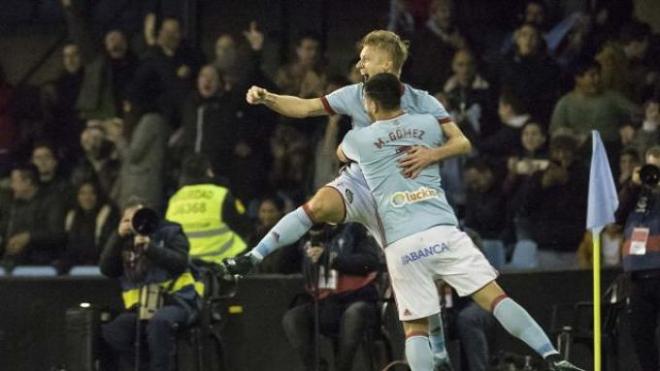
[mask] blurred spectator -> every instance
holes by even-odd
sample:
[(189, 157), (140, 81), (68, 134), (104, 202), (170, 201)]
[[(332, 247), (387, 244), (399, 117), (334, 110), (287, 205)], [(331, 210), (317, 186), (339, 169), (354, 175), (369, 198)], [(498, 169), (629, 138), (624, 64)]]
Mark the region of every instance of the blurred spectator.
[(129, 93), (131, 105), (139, 105), (144, 108), (155, 109), (162, 114), (167, 123), (173, 127), (177, 127), (180, 123), (182, 104), (188, 94), (192, 89), (194, 80), (201, 62), (201, 58), (196, 51), (185, 46), (182, 41), (180, 22), (174, 18), (165, 18), (160, 26), (156, 45), (148, 50), (136, 72), (134, 80)]
[(469, 49), (459, 49), (454, 55), (452, 62), (452, 68), (453, 74), (446, 82), (443, 90), (447, 100), (447, 105), (450, 110), (455, 122), (464, 127), (468, 126), (469, 130), (464, 131), (473, 132), (480, 137), (487, 137), (497, 131), (496, 121), (494, 93), (489, 83), (478, 73), (474, 54)]
[(17, 135), (14, 118), (12, 114), (14, 89), (13, 88), (6, 79), (5, 73), (0, 65), (0, 131), (2, 134), (0, 137), (0, 177), (4, 176), (9, 162), (9, 157), (15, 145), (15, 137)]
[(539, 252), (539, 268), (566, 269), (577, 267), (576, 251), (584, 233), (586, 213), (577, 211), (586, 209), (588, 182), (588, 171), (576, 156), (578, 144), (576, 140), (569, 136), (560, 135), (553, 138), (550, 143), (550, 163), (546, 170), (536, 172), (530, 177), (525, 186), (521, 217), (525, 220), (519, 227), (526, 228), (527, 236), (538, 244)]
[(303, 272), (306, 284), (305, 288), (311, 297), (307, 302), (296, 306), (286, 312), (282, 320), (283, 327), (288, 340), (301, 359), (305, 370), (315, 370), (314, 359), (315, 336), (314, 331), (314, 305), (312, 300), (318, 300), (320, 333), (331, 338), (336, 344), (335, 370), (348, 371), (352, 369), (354, 357), (366, 331), (375, 325), (377, 292), (374, 282), (379, 264), (376, 244), (367, 234), (365, 228), (355, 222), (338, 226), (323, 225), (319, 231), (311, 230), (309, 238), (301, 241), (299, 253), (303, 255)]
[(425, 27), (414, 36), (411, 43), (410, 59), (404, 72), (404, 79), (408, 80), (417, 87), (433, 93), (440, 91), (451, 74), (451, 59), (455, 52), (468, 46), (463, 32), (457, 28), (454, 17), (454, 5), (452, 0), (433, 0), (430, 4), (430, 16)]
[(161, 115), (153, 112), (147, 112), (141, 115), (142, 108), (134, 106), (123, 122), (115, 120), (106, 122), (106, 130), (109, 140), (115, 144), (121, 164), (118, 180), (114, 194), (114, 199), (119, 208), (124, 208), (131, 197), (138, 197), (145, 200), (158, 211), (162, 210), (164, 182), (164, 161), (167, 141), (169, 136), (170, 129)]
[[(188, 2), (177, 0), (146, 0), (141, 2), (142, 8), (144, 14), (143, 31), (144, 41), (148, 47), (156, 46), (158, 42), (158, 31), (157, 26), (169, 18), (176, 18), (186, 14), (188, 7)], [(182, 35), (189, 35), (193, 30), (189, 21), (182, 30)]]
[(166, 214), (166, 219), (180, 224), (190, 243), (190, 258), (209, 264), (221, 264), (224, 259), (233, 257), (243, 252), (247, 246), (242, 237), (247, 236), (249, 224), (244, 207), (240, 200), (235, 199), (228, 188), (214, 184), (212, 180), (214, 176), (209, 160), (201, 155), (193, 155), (184, 160), (179, 190), (169, 199)]
[(660, 82), (660, 67), (657, 66), (657, 57), (650, 52), (652, 35), (651, 28), (647, 24), (635, 21), (631, 21), (622, 27), (620, 35), (620, 41), (628, 63), (628, 81), (630, 92), (628, 96), (633, 101), (638, 103), (650, 98)]
[(136, 56), (128, 49), (128, 42), (125, 34), (118, 30), (112, 30), (104, 36), (104, 52), (97, 57), (89, 64), (85, 65), (85, 75), (77, 103), (77, 107), (85, 119), (107, 119), (121, 116), (123, 111), (123, 103), (129, 99), (129, 86), (132, 82), (138, 65)]
[(558, 66), (547, 53), (547, 47), (537, 27), (531, 24), (523, 24), (514, 32), (514, 40), (515, 46), (513, 51), (506, 55), (498, 68), (497, 74), (500, 79), (500, 85), (509, 89), (514, 94), (519, 97), (532, 115), (544, 120), (549, 118), (554, 103), (559, 95), (559, 83), (560, 71)]
[(84, 75), (77, 100), (76, 107), (84, 119), (107, 119), (121, 116), (123, 103), (128, 97), (128, 85), (132, 81), (137, 65), (137, 59), (128, 47), (128, 41), (125, 33), (117, 29), (109, 30), (103, 37), (103, 50), (99, 51), (96, 45), (91, 25), (91, 7), (85, 2), (66, 0), (62, 0), (69, 31), (75, 43), (79, 47), (85, 68)]
[(641, 166), (641, 162), (639, 153), (636, 149), (632, 148), (624, 148), (621, 152), (619, 159), (618, 178), (616, 183), (618, 191), (625, 187), (631, 182), (635, 169)]
[(521, 99), (511, 91), (504, 89), (501, 93), (499, 100), (498, 113), (501, 124), (496, 132), (489, 137), (481, 138), (474, 140), (476, 147), (481, 154), (499, 157), (507, 156), (519, 151), (521, 145), (520, 141), (521, 131), (524, 125), (532, 119)]
[(58, 143), (68, 157), (72, 158), (78, 154), (78, 140), (82, 125), (79, 115), (75, 108), (80, 91), (84, 72), (78, 45), (69, 43), (62, 48), (62, 57), (63, 71), (53, 82), (44, 86), (44, 104), (47, 117), (47, 125), (44, 133), (37, 133), (36, 137), (40, 140), (46, 139)]
[[(325, 185), (331, 181), (336, 177), (340, 167), (339, 161), (336, 155), (336, 149), (344, 135), (351, 126), (341, 115), (333, 115), (328, 117), (323, 132), (316, 146), (315, 157), (313, 187), (317, 189)], [(329, 94), (338, 89), (349, 84), (348, 80), (341, 76), (331, 76), (328, 80), (328, 85), (325, 91), (325, 95)]]
[(77, 191), (77, 205), (66, 214), (65, 229), (67, 236), (66, 248), (61, 258), (55, 264), (59, 273), (67, 273), (71, 267), (78, 265), (97, 265), (101, 252), (111, 233), (116, 227), (119, 218), (118, 211), (109, 201), (101, 189), (99, 184), (93, 181), (86, 181), (79, 184)]
[(260, 121), (254, 110), (246, 107), (243, 90), (227, 90), (222, 88), (223, 83), (214, 65), (206, 65), (200, 71), (197, 81), (197, 88), (184, 105), (181, 145), (185, 154), (203, 154), (208, 158), (216, 176), (238, 192), (237, 197), (251, 200), (258, 196), (266, 183), (265, 178), (256, 172), (249, 172), (245, 170), (265, 167), (268, 145), (268, 139), (271, 126), (268, 121)]
[[(516, 213), (521, 207), (524, 194), (520, 191), (528, 181), (531, 176), (540, 171), (547, 169), (549, 162), (547, 148), (547, 135), (542, 125), (534, 121), (530, 121), (522, 127), (521, 139), (522, 149), (507, 159), (507, 174), (503, 182), (502, 187), (503, 196), (507, 199), (507, 227), (513, 227), (516, 220)], [(518, 237), (513, 235), (514, 230), (507, 228), (505, 240), (512, 241)]]
[(660, 121), (659, 111), (660, 105), (657, 100), (651, 100), (646, 103), (645, 108), (645, 116), (641, 127), (637, 127), (633, 123), (629, 122), (623, 125), (619, 130), (620, 140), (620, 144), (622, 148), (631, 147), (635, 149), (639, 154), (643, 154), (650, 148), (660, 142), (660, 130), (658, 130), (658, 125)]
[(270, 185), (272, 190), (281, 191), (296, 204), (300, 203), (305, 199), (307, 192), (309, 192), (311, 170), (310, 167), (313, 163), (306, 161), (309, 157), (309, 143), (301, 133), (292, 127), (284, 125), (279, 125), (271, 138), (271, 149), (273, 157), (273, 163), (269, 175)]
[(16, 166), (11, 173), (11, 184), (12, 196), (10, 201), (0, 204), (0, 235), (2, 239), (0, 245), (5, 263), (9, 265), (48, 265), (58, 258), (64, 246), (66, 239), (63, 222), (65, 210), (60, 203), (53, 202), (54, 198), (46, 196), (44, 189), (40, 189), (39, 174), (37, 168), (32, 164)]
[[(547, 46), (549, 54), (554, 55), (564, 55), (567, 49), (573, 48), (575, 46), (571, 39), (577, 32), (582, 32), (580, 29), (585, 16), (578, 12), (570, 14), (554, 25), (550, 24), (550, 18), (546, 2), (542, 0), (529, 0), (524, 2), (523, 11), (520, 17), (521, 24), (530, 24), (537, 28), (541, 34)], [(513, 35), (509, 35), (505, 39), (500, 52), (504, 55), (508, 54), (515, 43)]]
[(282, 217), (285, 211), (285, 201), (276, 195), (271, 196), (266, 196), (261, 199), (258, 210), (257, 219), (257, 223), (253, 230), (250, 234), (247, 241), (249, 246), (255, 246), (265, 235)]
[(326, 73), (322, 58), (320, 47), (320, 37), (313, 33), (305, 33), (299, 37), (296, 44), (295, 53), (295, 60), (290, 63), (279, 68), (276, 74), (275, 81), (282, 94), (298, 96), (302, 98), (314, 98), (322, 96), (325, 87)]
[(211, 65), (207, 65), (201, 68), (197, 81), (197, 89), (186, 101), (183, 112), (183, 133), (182, 142), (185, 154), (202, 154), (208, 158), (210, 162), (215, 175), (228, 180), (231, 173), (233, 150), (237, 143), (233, 133), (237, 130), (236, 113), (238, 106), (243, 102), (243, 97), (236, 94), (225, 93), (221, 88), (221, 81), (217, 70)]
[(120, 164), (118, 160), (111, 157), (112, 145), (106, 138), (102, 127), (98, 126), (89, 126), (83, 130), (81, 137), (81, 144), (84, 154), (78, 161), (72, 172), (71, 181), (73, 185), (78, 186), (86, 181), (96, 180), (103, 194), (107, 195), (111, 194), (119, 173)]
[(387, 30), (394, 32), (401, 36), (402, 38), (407, 39), (411, 37), (414, 33), (417, 22), (412, 13), (410, 7), (410, 1), (402, 0), (390, 0), (389, 15)]
[(250, 85), (267, 86), (271, 86), (274, 84), (269, 81), (262, 71), (262, 52), (264, 41), (264, 34), (259, 30), (256, 20), (250, 23), (249, 29), (243, 32), (243, 36), (249, 45), (249, 50), (244, 50), (238, 47), (236, 40), (230, 34), (221, 34), (217, 39), (215, 45), (215, 58), (212, 63), (220, 73), (223, 84), (223, 89), (228, 91), (236, 89), (237, 90), (247, 89)]
[(39, 173), (40, 187), (44, 193), (44, 197), (52, 198), (54, 202), (63, 204), (63, 207), (69, 208), (74, 204), (73, 199), (73, 190), (71, 185), (68, 180), (64, 175), (55, 148), (49, 143), (42, 142), (37, 144), (33, 147), (32, 156), (32, 162), (37, 168)]
[[(282, 217), (286, 211), (285, 201), (280, 197), (276, 195), (270, 195), (262, 198), (259, 206), (256, 226), (248, 238), (248, 246), (254, 247)], [(300, 272), (301, 257), (296, 244), (292, 244), (279, 249), (265, 257), (261, 263), (255, 268), (258, 273), (271, 273), (290, 274)]]
[(605, 44), (596, 57), (602, 68), (602, 84), (603, 88), (617, 91), (635, 102), (639, 102), (651, 96), (654, 87), (658, 80), (658, 68), (649, 63), (647, 59), (651, 33), (649, 25), (637, 22), (631, 22), (623, 26), (618, 41), (612, 41)]
[(487, 240), (502, 240), (502, 235), (505, 229), (506, 218), (502, 218), (502, 211), (506, 209), (506, 201), (501, 191), (501, 188), (497, 181), (498, 178), (494, 170), (486, 161), (475, 159), (466, 164), (464, 175), (467, 194), (466, 193), (465, 216), (463, 222), (464, 226), (477, 232), (482, 239)]
[(558, 133), (565, 133), (573, 135), (582, 143), (589, 137), (591, 130), (598, 130), (609, 151), (616, 147), (619, 137), (619, 127), (621, 123), (628, 122), (633, 114), (639, 111), (638, 107), (619, 93), (602, 90), (600, 79), (600, 65), (595, 60), (587, 58), (579, 62), (574, 69), (575, 89), (565, 95), (557, 102), (552, 115), (550, 130), (553, 136)]

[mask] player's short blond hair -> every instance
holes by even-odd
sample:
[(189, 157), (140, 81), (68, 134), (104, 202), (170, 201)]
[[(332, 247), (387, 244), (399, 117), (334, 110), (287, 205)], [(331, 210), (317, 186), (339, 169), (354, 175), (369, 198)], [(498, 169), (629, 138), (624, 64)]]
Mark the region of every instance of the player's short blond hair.
[(396, 33), (385, 30), (375, 30), (364, 36), (361, 42), (362, 47), (367, 46), (374, 46), (387, 52), (391, 57), (393, 64), (393, 69), (396, 71), (400, 71), (408, 56), (409, 42), (401, 39)]

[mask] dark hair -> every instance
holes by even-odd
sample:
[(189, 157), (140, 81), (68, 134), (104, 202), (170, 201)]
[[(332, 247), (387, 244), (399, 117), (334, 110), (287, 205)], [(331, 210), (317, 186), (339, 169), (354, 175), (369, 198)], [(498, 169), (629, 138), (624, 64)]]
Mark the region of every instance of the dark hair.
[(566, 150), (575, 153), (578, 151), (578, 141), (573, 136), (567, 135), (557, 135), (551, 139), (550, 146), (550, 150)]
[(622, 149), (619, 157), (621, 157), (625, 155), (631, 156), (636, 162), (640, 163), (641, 161), (640, 155), (637, 149), (633, 147), (626, 147)]
[(46, 141), (39, 141), (34, 144), (32, 150), (33, 154), (35, 150), (39, 148), (47, 148), (51, 153), (56, 160), (60, 160), (58, 158), (58, 153), (56, 148), (54, 144), (50, 142)]
[(181, 181), (182, 185), (201, 182), (209, 180), (208, 171), (211, 167), (210, 162), (206, 156), (199, 154), (193, 154), (185, 158), (182, 164)]
[(12, 171), (16, 171), (20, 173), (22, 177), (28, 179), (33, 185), (37, 186), (40, 184), (40, 180), (38, 168), (34, 164), (30, 163), (24, 163), (16, 165), (12, 169)]
[(268, 195), (263, 197), (260, 202), (260, 205), (264, 203), (265, 202), (271, 202), (275, 205), (278, 210), (283, 212), (285, 208), (285, 201), (279, 196), (275, 194), (271, 194), (273, 195)]
[(467, 172), (468, 169), (473, 169), (479, 172), (480, 173), (484, 173), (489, 171), (494, 174), (494, 170), (493, 167), (489, 162), (482, 158), (478, 158), (474, 158), (467, 161), (464, 168)]
[(123, 204), (123, 208), (124, 212), (125, 210), (139, 206), (143, 206), (145, 208), (149, 208), (153, 209), (153, 205), (152, 205), (145, 199), (141, 197), (136, 195), (131, 195), (128, 199), (124, 206)]
[(316, 41), (320, 43), (321, 41), (321, 37), (317, 32), (309, 30), (307, 30), (299, 33), (295, 44), (297, 47), (300, 46), (305, 39), (310, 39)]
[(158, 32), (162, 31), (161, 30), (163, 25), (168, 21), (176, 21), (179, 27), (181, 28), (183, 23), (182, 22), (178, 17), (170, 15), (163, 17), (158, 24), (157, 27)]
[(364, 83), (364, 92), (366, 96), (374, 101), (382, 108), (386, 110), (394, 110), (400, 108), (401, 92), (401, 83), (395, 75), (388, 73), (380, 73), (371, 77), (368, 81)]
[(523, 101), (518, 95), (514, 93), (512, 89), (507, 87), (503, 87), (500, 94), (500, 101), (505, 104), (511, 106), (512, 110), (517, 114), (523, 114), (528, 112), (528, 109)]
[(636, 21), (632, 21), (623, 25), (620, 31), (620, 40), (624, 45), (635, 41), (641, 42), (648, 38), (651, 34), (651, 29), (647, 24)]
[(334, 74), (327, 77), (326, 84), (329, 85), (333, 84), (338, 86), (341, 87), (345, 86), (350, 85), (350, 83), (346, 77), (342, 75)]
[(573, 77), (581, 77), (587, 72), (592, 69), (601, 70), (601, 66), (599, 62), (592, 57), (582, 57), (576, 61), (571, 69)]
[(78, 183), (76, 187), (76, 195), (78, 194), (83, 186), (88, 185), (92, 186), (97, 198), (97, 202), (96, 206), (99, 207), (103, 205), (109, 201), (107, 196), (104, 192), (101, 186), (96, 177), (90, 177)]

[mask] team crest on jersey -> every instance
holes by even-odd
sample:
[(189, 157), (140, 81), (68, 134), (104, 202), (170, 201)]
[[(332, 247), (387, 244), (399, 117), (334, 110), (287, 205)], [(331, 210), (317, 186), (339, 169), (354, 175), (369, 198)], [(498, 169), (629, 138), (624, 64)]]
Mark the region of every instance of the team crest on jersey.
[(346, 198), (348, 201), (348, 202), (352, 204), (354, 197), (354, 196), (351, 190), (350, 189), (346, 189), (345, 192)]
[(438, 198), (439, 192), (434, 189), (422, 186), (418, 189), (414, 191), (396, 192), (391, 197), (391, 202), (392, 206), (397, 207), (402, 207), (408, 204), (412, 204), (425, 201), (434, 198)]

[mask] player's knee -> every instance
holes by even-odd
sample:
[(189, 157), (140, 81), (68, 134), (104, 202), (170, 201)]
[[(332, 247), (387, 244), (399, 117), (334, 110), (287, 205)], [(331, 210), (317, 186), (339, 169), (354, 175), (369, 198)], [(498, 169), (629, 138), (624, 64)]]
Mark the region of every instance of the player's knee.
[(426, 318), (414, 320), (408, 321), (403, 322), (404, 331), (407, 338), (408, 337), (419, 335), (428, 335), (428, 322)]
[(337, 191), (333, 189), (324, 188), (318, 191), (313, 198), (305, 204), (305, 209), (312, 220), (316, 223), (338, 223), (342, 221), (343, 211), (343, 201)]

